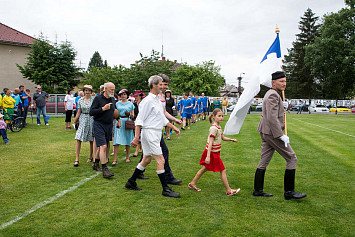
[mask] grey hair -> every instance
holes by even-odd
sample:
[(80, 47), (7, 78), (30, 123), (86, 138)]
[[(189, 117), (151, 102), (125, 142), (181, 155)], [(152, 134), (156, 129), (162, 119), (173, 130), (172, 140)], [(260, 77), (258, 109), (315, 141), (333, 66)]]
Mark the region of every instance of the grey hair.
[(148, 85), (151, 90), (153, 88), (153, 84), (157, 85), (159, 82), (159, 81), (163, 81), (162, 77), (161, 77), (157, 75), (155, 75), (151, 76), (148, 80)]
[[(111, 82), (107, 82), (105, 83), (104, 83), (103, 87), (104, 85), (104, 89), (105, 89), (110, 85), (115, 85)], [(100, 88), (101, 88), (101, 87), (100, 86)]]
[(103, 91), (105, 87), (106, 86), (102, 85), (100, 87), (100, 91)]

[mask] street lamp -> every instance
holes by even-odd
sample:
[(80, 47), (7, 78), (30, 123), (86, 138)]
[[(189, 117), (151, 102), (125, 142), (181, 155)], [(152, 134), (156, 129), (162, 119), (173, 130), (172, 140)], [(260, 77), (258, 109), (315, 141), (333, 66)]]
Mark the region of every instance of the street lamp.
[(241, 94), (241, 85), (242, 75), (241, 77), (242, 74), (246, 74), (243, 72), (239, 74), (241, 75), (240, 76), (238, 78), (238, 91), (239, 97)]

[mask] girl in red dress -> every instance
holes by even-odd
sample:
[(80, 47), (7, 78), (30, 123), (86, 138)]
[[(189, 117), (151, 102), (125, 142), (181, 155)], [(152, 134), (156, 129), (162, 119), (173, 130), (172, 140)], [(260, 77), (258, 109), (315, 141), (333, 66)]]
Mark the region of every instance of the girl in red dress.
[[(226, 189), (226, 195), (230, 196), (236, 194), (241, 190), (239, 188), (235, 190), (230, 188), (228, 182), (224, 165), (220, 157), (221, 144), (221, 140), (237, 142), (237, 140), (235, 139), (228, 138), (224, 136), (220, 125), (223, 120), (224, 113), (218, 108), (214, 109), (213, 113), (209, 116), (209, 120), (212, 125), (211, 126), (209, 130), (209, 134), (206, 147), (203, 153), (199, 164), (203, 166), (197, 173), (193, 180), (188, 184), (189, 188), (197, 191), (201, 191), (201, 189), (196, 187), (197, 182), (203, 174), (207, 171), (220, 172), (222, 181)], [(212, 124), (212, 117), (215, 122)]]

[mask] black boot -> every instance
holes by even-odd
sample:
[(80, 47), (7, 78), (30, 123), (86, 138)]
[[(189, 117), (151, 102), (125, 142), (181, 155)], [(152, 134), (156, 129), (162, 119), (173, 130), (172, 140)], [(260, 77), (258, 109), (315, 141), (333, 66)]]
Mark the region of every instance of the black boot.
[(294, 190), (295, 184), (295, 169), (289, 170), (290, 169), (286, 169), (284, 177), (284, 196), (286, 200), (295, 199), (301, 199), (306, 197), (307, 196), (305, 193), (301, 193), (297, 192)]
[(136, 191), (140, 191), (142, 189), (138, 187), (137, 188), (137, 184), (136, 181), (130, 179), (126, 182), (125, 186), (127, 189), (131, 189)]
[(254, 183), (254, 187), (253, 196), (260, 196), (267, 197), (271, 197), (274, 195), (270, 193), (265, 193), (263, 190), (264, 182), (264, 178), (266, 170), (261, 169), (257, 169), (255, 175)]
[(158, 174), (158, 176), (161, 182), (163, 190), (162, 193), (163, 196), (172, 197), (176, 198), (180, 197), (180, 194), (175, 192), (169, 187), (168, 187), (165, 176), (165, 173), (160, 173), (162, 174)]
[(137, 168), (135, 168), (135, 170), (132, 176), (127, 182), (125, 186), (126, 188), (134, 190), (138, 190), (138, 191), (142, 189), (138, 187), (137, 186), (136, 179), (141, 175), (143, 171)]

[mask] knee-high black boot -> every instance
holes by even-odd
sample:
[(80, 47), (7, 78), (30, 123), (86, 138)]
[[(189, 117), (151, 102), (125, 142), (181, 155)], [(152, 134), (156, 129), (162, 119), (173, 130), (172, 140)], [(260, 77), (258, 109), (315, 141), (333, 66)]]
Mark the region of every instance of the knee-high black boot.
[(270, 193), (265, 193), (263, 190), (264, 182), (264, 178), (266, 170), (261, 169), (257, 169), (255, 175), (254, 183), (254, 187), (253, 196), (258, 196), (271, 197), (274, 195)]
[(305, 193), (301, 193), (297, 192), (294, 190), (295, 186), (295, 169), (289, 170), (291, 169), (287, 169), (285, 170), (284, 181), (284, 196), (286, 200), (295, 199), (301, 199), (306, 197), (307, 196)]

